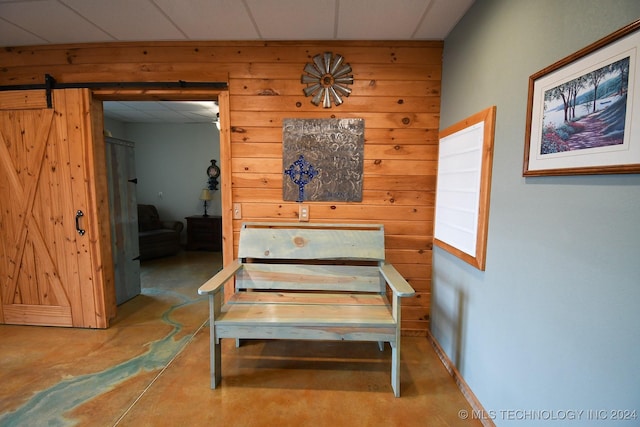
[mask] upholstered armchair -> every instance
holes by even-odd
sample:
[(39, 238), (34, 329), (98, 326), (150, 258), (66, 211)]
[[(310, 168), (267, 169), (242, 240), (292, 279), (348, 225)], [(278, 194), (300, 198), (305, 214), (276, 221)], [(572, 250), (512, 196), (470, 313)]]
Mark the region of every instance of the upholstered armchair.
[(154, 205), (138, 204), (138, 226), (139, 250), (140, 260), (144, 260), (176, 254), (181, 248), (180, 243), (181, 239), (180, 236), (185, 224), (179, 221), (174, 221), (160, 220), (158, 212)]

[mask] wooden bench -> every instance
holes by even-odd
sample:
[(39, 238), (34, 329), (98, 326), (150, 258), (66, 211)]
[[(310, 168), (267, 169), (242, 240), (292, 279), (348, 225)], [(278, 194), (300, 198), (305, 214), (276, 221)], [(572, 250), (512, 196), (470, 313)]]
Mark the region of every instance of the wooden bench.
[[(378, 342), (381, 351), (386, 341), (392, 348), (391, 383), (396, 398), (400, 395), (400, 297), (414, 296), (414, 290), (391, 264), (385, 263), (384, 229), (382, 225), (317, 224), (310, 223), (244, 223), (241, 228), (239, 242), (238, 257), (199, 288), (199, 295), (209, 295), (210, 307), (210, 341), (211, 389), (221, 381), (221, 338), (244, 339), (344, 340)], [(235, 278), (235, 293), (223, 304), (225, 283), (233, 284)]]

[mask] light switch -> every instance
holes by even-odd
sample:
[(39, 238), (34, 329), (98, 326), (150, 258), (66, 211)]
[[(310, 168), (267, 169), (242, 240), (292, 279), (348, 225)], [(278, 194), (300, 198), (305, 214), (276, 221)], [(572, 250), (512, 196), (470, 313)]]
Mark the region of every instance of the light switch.
[(233, 219), (242, 219), (241, 203), (234, 203), (233, 206)]
[(310, 214), (309, 209), (309, 205), (299, 205), (299, 222), (308, 222)]

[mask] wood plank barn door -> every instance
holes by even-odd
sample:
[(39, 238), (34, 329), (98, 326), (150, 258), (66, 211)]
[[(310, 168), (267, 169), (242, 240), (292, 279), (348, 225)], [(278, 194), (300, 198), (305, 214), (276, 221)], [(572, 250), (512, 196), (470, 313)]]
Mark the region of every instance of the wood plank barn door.
[(109, 237), (99, 223), (99, 195), (96, 191), (96, 160), (91, 119), (91, 93), (86, 89), (53, 90), (53, 108), (47, 108), (45, 92), (37, 90), (0, 92), (0, 227), (0, 322), (10, 324), (102, 328), (108, 327), (109, 317), (115, 314), (112, 269), (103, 268), (102, 257), (110, 258), (110, 253), (103, 255), (104, 239)]
[(138, 222), (136, 189), (137, 181), (135, 167), (135, 146), (133, 142), (111, 137), (106, 137), (106, 164), (109, 190), (110, 219), (112, 243), (112, 255), (114, 262), (114, 272), (116, 303), (119, 305), (140, 294), (141, 290), (140, 265), (139, 257)]

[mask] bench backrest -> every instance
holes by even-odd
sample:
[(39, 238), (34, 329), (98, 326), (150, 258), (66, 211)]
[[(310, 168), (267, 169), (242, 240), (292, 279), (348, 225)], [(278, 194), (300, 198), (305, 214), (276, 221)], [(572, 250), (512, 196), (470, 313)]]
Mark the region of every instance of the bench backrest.
[(378, 265), (385, 259), (384, 240), (384, 230), (383, 225), (290, 223), (246, 223), (241, 226), (238, 256), (245, 264), (244, 268), (236, 278), (236, 289), (288, 290), (370, 292), (385, 292), (385, 284), (378, 272)]

